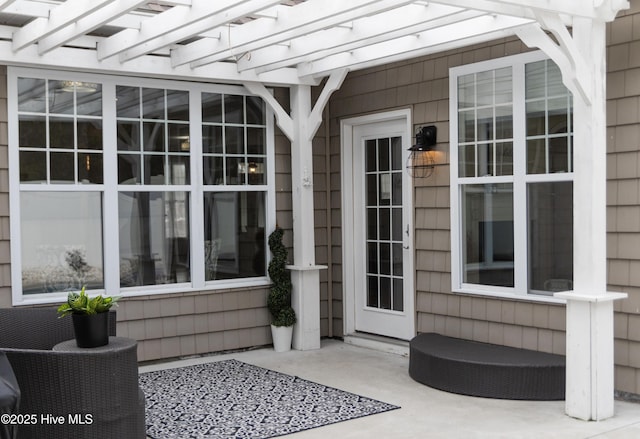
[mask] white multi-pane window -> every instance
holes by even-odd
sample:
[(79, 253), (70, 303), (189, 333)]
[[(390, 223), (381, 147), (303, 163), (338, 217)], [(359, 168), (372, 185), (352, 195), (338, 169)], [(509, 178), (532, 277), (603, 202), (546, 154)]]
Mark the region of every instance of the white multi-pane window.
[(9, 72), (9, 142), (13, 288), (15, 304), (54, 301), (85, 285), (90, 290), (121, 294), (141, 294), (246, 285), (266, 284), (266, 233), (274, 226), (275, 209), (273, 183), (273, 122), (262, 99), (247, 95), (242, 87), (165, 81), (11, 68)]
[(453, 291), (538, 297), (573, 288), (573, 228), (572, 97), (564, 85), (558, 67), (539, 53), (534, 53), (500, 59), (451, 69), (451, 164), (452, 258), (452, 287)]

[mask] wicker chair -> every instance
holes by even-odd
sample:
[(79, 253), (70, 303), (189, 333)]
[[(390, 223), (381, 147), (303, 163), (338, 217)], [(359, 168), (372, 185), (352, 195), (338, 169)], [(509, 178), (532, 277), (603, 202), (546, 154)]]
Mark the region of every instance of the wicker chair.
[[(121, 353), (100, 352), (89, 349), (78, 352), (60, 352), (51, 350), (54, 345), (74, 337), (71, 318), (58, 319), (55, 308), (0, 308), (0, 351), (5, 353), (11, 364), (20, 387), (21, 395), (19, 412), (23, 414), (37, 414), (36, 425), (21, 425), (18, 429), (18, 439), (43, 439), (145, 438), (145, 424), (144, 395), (138, 386), (137, 351), (133, 348)], [(42, 422), (41, 415), (63, 416), (65, 422), (61, 425)], [(69, 415), (79, 415), (81, 419), (88, 420), (85, 415), (91, 415), (90, 420), (83, 425), (69, 423)], [(115, 335), (116, 312), (111, 311), (109, 318), (109, 333)]]

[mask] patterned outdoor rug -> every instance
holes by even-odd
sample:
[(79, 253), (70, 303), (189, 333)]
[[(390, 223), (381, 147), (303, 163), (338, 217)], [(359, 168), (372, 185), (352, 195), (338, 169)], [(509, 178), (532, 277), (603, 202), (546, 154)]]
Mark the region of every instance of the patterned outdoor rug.
[(322, 385), (299, 378), (248, 364), (235, 360), (227, 360), (211, 363), (144, 373), (140, 374), (140, 383), (146, 397), (146, 413), (147, 435), (153, 439), (190, 438), (249, 438), (253, 439), (274, 437), (396, 409), (399, 407)]

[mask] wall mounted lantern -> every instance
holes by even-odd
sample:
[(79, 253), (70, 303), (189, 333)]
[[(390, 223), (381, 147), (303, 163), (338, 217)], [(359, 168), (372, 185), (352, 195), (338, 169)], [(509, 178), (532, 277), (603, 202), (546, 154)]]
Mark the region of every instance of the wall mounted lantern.
[(435, 146), (437, 142), (437, 131), (436, 126), (431, 125), (420, 128), (416, 135), (416, 143), (407, 150), (411, 153), (407, 160), (406, 166), (408, 174), (415, 178), (425, 178), (431, 176), (436, 165), (434, 157), (435, 153)]

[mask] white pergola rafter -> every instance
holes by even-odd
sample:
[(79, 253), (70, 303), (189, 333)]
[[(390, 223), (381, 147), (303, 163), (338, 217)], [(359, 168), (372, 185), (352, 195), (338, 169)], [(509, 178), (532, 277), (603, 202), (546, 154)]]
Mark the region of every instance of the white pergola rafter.
[[(412, 2), (405, 0), (352, 0), (348, 2), (341, 0), (325, 0), (321, 2), (305, 2), (294, 8), (283, 7), (279, 9), (277, 18), (257, 20), (241, 26), (231, 27), (221, 33), (219, 41), (195, 42), (183, 49), (176, 50), (173, 55), (174, 66), (189, 62), (193, 68), (233, 57), (240, 56), (252, 50), (264, 48), (320, 30), (341, 25), (362, 16), (381, 13), (395, 7), (400, 7)], [(185, 53), (196, 54), (196, 58), (189, 58)], [(209, 56), (201, 57), (203, 52), (209, 52)], [(205, 51), (201, 50), (203, 45), (208, 47)]]
[[(149, 70), (149, 77), (191, 76), (198, 81), (211, 70), (225, 71), (224, 77), (210, 79), (228, 82), (243, 82), (247, 77), (260, 78), (269, 72), (297, 72), (297, 78), (290, 85), (313, 83), (337, 70), (365, 68), (516, 34), (525, 39), (538, 32), (551, 31), (560, 41), (561, 45), (549, 46), (544, 51), (574, 51), (567, 45), (566, 30), (577, 18), (609, 21), (627, 4), (625, 0), (360, 0), (222, 0), (214, 2), (207, 0), (51, 0), (46, 2), (33, 0), (0, 0), (0, 14), (8, 13), (3, 29), (10, 29), (11, 53), (0, 53), (0, 61), (16, 64), (53, 67), (49, 60), (59, 59), (60, 68), (71, 67), (64, 56), (70, 47), (83, 52), (72, 68), (87, 71), (108, 70), (125, 74), (145, 65), (162, 66)], [(17, 16), (34, 18), (12, 26), (10, 21)], [(573, 92), (579, 91), (583, 81), (577, 78), (571, 82)], [(236, 80), (229, 79), (229, 64), (235, 67)], [(38, 60), (33, 57), (33, 46), (42, 58)], [(565, 71), (577, 66), (571, 61)], [(158, 57), (169, 61), (158, 62)], [(283, 84), (279, 81), (267, 84)]]

